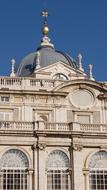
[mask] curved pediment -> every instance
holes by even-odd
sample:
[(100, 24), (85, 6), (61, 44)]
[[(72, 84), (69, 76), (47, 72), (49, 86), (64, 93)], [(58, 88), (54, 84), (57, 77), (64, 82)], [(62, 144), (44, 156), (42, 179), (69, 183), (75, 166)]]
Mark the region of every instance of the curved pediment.
[(101, 83), (94, 81), (83, 79), (76, 79), (78, 80), (74, 80), (70, 81), (72, 80), (68, 81), (65, 81), (57, 86), (57, 87), (54, 88), (53, 91), (57, 91), (57, 92), (59, 91), (64, 92), (68, 92), (68, 94), (71, 90), (71, 87), (76, 86), (81, 89), (82, 88), (86, 88), (88, 87), (93, 88), (102, 92), (107, 92), (107, 86)]

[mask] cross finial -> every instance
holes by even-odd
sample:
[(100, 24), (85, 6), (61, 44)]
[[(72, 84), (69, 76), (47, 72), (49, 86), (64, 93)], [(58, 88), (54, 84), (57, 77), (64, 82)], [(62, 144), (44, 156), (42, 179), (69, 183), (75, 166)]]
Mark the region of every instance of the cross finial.
[(42, 11), (42, 16), (44, 19), (44, 24), (47, 24), (47, 18), (49, 15), (48, 11), (47, 10), (43, 10), (45, 11)]
[(46, 10), (43, 10), (41, 14), (44, 20), (43, 23), (42, 33), (43, 35), (41, 42), (41, 46), (49, 46), (53, 48), (55, 47), (53, 46), (55, 45), (51, 44), (50, 39), (48, 36), (49, 30), (49, 28), (47, 24), (47, 17), (49, 16), (49, 12), (45, 9)]
[(42, 16), (44, 20), (44, 24), (43, 27), (42, 32), (44, 36), (47, 36), (49, 32), (49, 29), (47, 25), (47, 18), (49, 15), (48, 11), (47, 10), (43, 10), (45, 11), (42, 11)]

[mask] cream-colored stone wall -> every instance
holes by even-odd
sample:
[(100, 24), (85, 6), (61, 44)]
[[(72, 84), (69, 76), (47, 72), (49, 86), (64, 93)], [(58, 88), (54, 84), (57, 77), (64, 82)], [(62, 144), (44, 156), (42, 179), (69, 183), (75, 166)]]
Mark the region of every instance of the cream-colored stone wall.
[[(70, 163), (69, 169), (70, 183), (70, 190), (89, 190), (89, 171), (88, 164), (92, 154), (97, 151), (103, 150), (107, 151), (107, 99), (99, 96), (107, 92), (104, 87), (97, 83), (93, 81), (78, 80), (78, 76), (76, 81), (67, 81), (59, 82), (58, 86), (56, 87), (45, 89), (37, 88), (37, 90), (29, 90), (24, 87), (27, 90), (23, 90), (18, 89), (17, 91), (13, 89), (6, 91), (1, 90), (0, 94), (9, 96), (10, 98), (9, 102), (0, 102), (0, 112), (12, 111), (14, 117), (10, 120), (15, 121), (14, 123), (5, 120), (0, 122), (0, 158), (2, 157), (3, 153), (10, 149), (19, 149), (27, 155), (29, 162), (29, 190), (47, 190), (47, 171), (46, 164), (48, 155), (54, 150), (59, 150), (63, 152), (68, 156)], [(89, 122), (82, 125), (78, 123), (78, 116), (90, 116)], [(69, 75), (70, 70), (67, 67), (64, 74)], [(51, 72), (53, 68), (48, 68), (47, 73)], [(75, 95), (75, 90), (77, 90), (77, 93), (73, 100), (72, 96)], [(62, 65), (59, 62), (59, 71)], [(56, 64), (54, 67), (54, 75), (55, 73)], [(70, 75), (75, 74), (73, 70)], [(81, 96), (80, 92), (83, 93), (83, 97)], [(75, 125), (71, 125), (73, 121)], [(87, 97), (90, 99), (83, 99)], [(65, 66), (61, 71), (62, 73)], [(29, 83), (24, 83), (27, 85)], [(84, 96), (85, 91), (86, 96)]]

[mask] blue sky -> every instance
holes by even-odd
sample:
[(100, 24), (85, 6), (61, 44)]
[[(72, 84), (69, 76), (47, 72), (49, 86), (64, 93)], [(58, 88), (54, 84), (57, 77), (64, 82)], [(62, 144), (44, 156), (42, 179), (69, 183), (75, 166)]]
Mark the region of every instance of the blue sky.
[(48, 21), (50, 29), (50, 37), (55, 46), (56, 49), (68, 53), (71, 57), (76, 58), (79, 52), (81, 52), (83, 56), (83, 65), (87, 72), (89, 64), (93, 64), (93, 74), (97, 81), (102, 81), (100, 80), (107, 81), (107, 0), (0, 0), (0, 75), (9, 75), (11, 68), (10, 62), (11, 58), (15, 58), (18, 65), (24, 56), (31, 52), (34, 52), (40, 43), (41, 37), (42, 19), (40, 14), (45, 5), (45, 2), (47, 2), (47, 7), (50, 13), (49, 21)]

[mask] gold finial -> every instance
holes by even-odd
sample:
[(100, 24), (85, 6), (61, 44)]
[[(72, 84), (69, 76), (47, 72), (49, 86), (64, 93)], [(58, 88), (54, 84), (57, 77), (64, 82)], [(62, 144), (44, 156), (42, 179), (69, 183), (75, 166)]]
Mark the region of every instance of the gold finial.
[(44, 25), (42, 29), (42, 31), (43, 35), (47, 36), (49, 32), (49, 29), (47, 25), (47, 18), (49, 15), (48, 11), (46, 10), (45, 9), (42, 13), (42, 17), (44, 18)]

